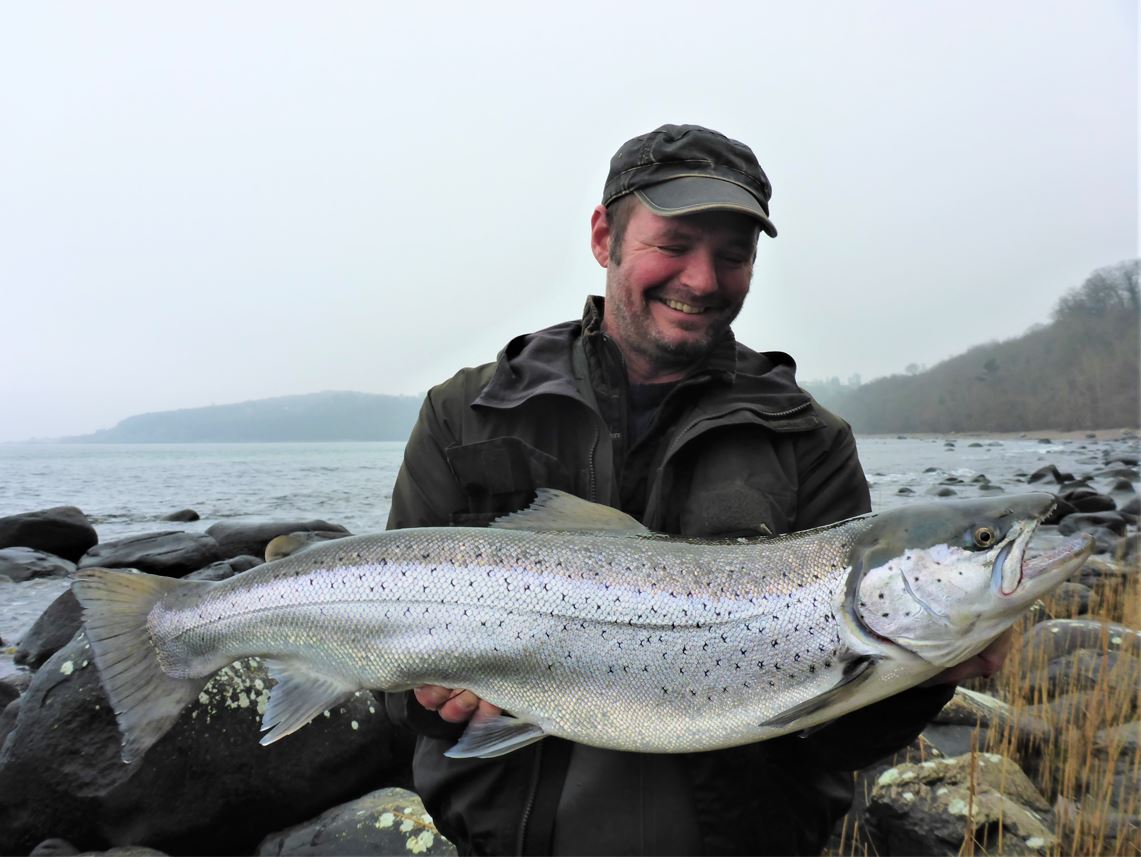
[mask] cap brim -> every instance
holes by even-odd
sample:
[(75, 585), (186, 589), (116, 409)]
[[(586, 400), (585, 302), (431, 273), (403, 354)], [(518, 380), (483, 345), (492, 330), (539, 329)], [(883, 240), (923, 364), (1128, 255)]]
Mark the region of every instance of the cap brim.
[(777, 237), (776, 228), (756, 198), (747, 190), (729, 181), (703, 176), (686, 176), (672, 179), (635, 190), (637, 197), (658, 215), (666, 217), (680, 216), (714, 210), (738, 211), (760, 221), (762, 229), (771, 237)]

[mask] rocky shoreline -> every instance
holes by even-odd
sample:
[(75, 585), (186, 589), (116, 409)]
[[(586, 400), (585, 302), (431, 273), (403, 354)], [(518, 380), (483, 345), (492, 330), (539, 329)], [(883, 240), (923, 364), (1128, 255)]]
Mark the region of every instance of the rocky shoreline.
[[(412, 737), (392, 727), (374, 695), (363, 691), (281, 743), (258, 745), (260, 715), (271, 681), (257, 660), (243, 661), (219, 673), (171, 731), (134, 765), (119, 759), (119, 735), (80, 627), (79, 608), (66, 583), (76, 570), (92, 566), (129, 567), (167, 576), (218, 580), (321, 540), (347, 535), (345, 528), (320, 519), (216, 524), (201, 532), (167, 529), (102, 543), (85, 514), (70, 506), (0, 518), (0, 572), (9, 593), (51, 582), (60, 592), (30, 629), (3, 641), (18, 668), (0, 676), (0, 854), (68, 854), (112, 849), (116, 854), (455, 854), (409, 789)], [(1103, 442), (1088, 472), (1071, 473), (1052, 465), (1021, 475), (1023, 489), (1058, 493), (1060, 510), (1043, 530), (1042, 546), (1070, 532), (1087, 531), (1097, 540), (1097, 554), (1019, 628), (1015, 649), (1000, 676), (962, 689), (912, 748), (857, 774), (857, 805), (838, 829), (829, 853), (943, 854), (1137, 853), (1140, 800), (1133, 784), (1141, 756), (1136, 687), (1141, 686), (1141, 542), (1138, 535), (1138, 461), (1131, 445)], [(176, 521), (192, 520), (193, 510), (179, 510)]]

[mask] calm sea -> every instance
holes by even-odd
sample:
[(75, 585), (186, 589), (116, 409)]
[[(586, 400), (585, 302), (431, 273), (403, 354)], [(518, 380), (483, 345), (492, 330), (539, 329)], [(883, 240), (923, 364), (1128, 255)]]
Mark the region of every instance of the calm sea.
[[(264, 519), (321, 518), (359, 533), (383, 529), (388, 513), (391, 491), (403, 454), (403, 442), (373, 443), (177, 444), (106, 445), (20, 444), (0, 445), (0, 517), (60, 505), (76, 505), (89, 516), (103, 541), (158, 529), (202, 530), (218, 521), (240, 517)], [(1082, 476), (1098, 470), (1106, 452), (1136, 450), (1135, 440), (1038, 442), (1035, 438), (993, 440), (956, 438), (952, 447), (942, 438), (859, 437), (860, 456), (872, 487), (874, 508), (888, 508), (906, 501), (896, 492), (905, 485), (919, 493), (950, 475), (968, 482), (980, 473), (1012, 492), (1027, 484), (1017, 472), (1031, 472), (1049, 462)], [(169, 524), (160, 517), (185, 507), (195, 509), (202, 519), (192, 524)], [(969, 485), (957, 489), (962, 496), (977, 496), (977, 488)]]
[[(383, 530), (404, 443), (360, 443), (100, 445), (0, 444), (0, 517), (60, 505), (78, 505), (93, 522), (102, 542), (129, 535), (172, 529), (202, 530), (218, 521), (236, 519), (324, 519), (358, 533)], [(1026, 475), (1049, 462), (1080, 477), (1098, 471), (1106, 457), (1136, 452), (1136, 440), (1038, 442), (1035, 438), (993, 440), (956, 438), (952, 447), (942, 438), (909, 438), (859, 437), (860, 456), (872, 487), (873, 508), (885, 509), (911, 501), (897, 491), (906, 486), (918, 497), (950, 476), (963, 481), (954, 488), (961, 497), (983, 496), (971, 479), (982, 473), (1009, 493), (1027, 490)], [(13, 583), (0, 580), (0, 638), (7, 644), (18, 641), (47, 605), (69, 585), (66, 579), (47, 579)], [(162, 515), (192, 507), (202, 520), (182, 525), (160, 521)], [(0, 675), (13, 670), (9, 651), (0, 650)], [(1095, 480), (1095, 487), (1109, 491), (1109, 480)]]

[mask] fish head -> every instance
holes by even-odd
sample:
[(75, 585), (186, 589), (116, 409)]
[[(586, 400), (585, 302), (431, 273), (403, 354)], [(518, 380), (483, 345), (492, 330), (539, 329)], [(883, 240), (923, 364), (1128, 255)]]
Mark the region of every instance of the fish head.
[(1037, 493), (974, 501), (949, 501), (901, 508), (878, 516), (852, 547), (853, 571), (847, 595), (848, 620), (856, 624), (864, 636), (901, 648), (935, 666), (950, 667), (978, 653), (1017, 619), (1033, 602), (1068, 578), (1092, 552), (1092, 539), (1081, 535), (1029, 560), (1026, 549), (1038, 525), (1053, 510), (1055, 499), (1051, 494)]

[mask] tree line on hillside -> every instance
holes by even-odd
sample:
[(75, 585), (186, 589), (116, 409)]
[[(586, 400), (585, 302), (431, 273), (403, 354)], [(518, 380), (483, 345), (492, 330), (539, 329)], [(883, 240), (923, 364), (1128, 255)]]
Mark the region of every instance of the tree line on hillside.
[(840, 382), (837, 378), (804, 384), (820, 402), (849, 421), (857, 432), (880, 433), (980, 431), (1071, 430), (1135, 426), (1141, 421), (1141, 327), (1140, 260), (1134, 259), (1094, 271), (1083, 284), (1066, 293), (1056, 304), (1049, 324), (1036, 326), (1018, 338), (976, 346), (925, 371), (912, 364), (907, 375), (894, 375), (864, 384)]

